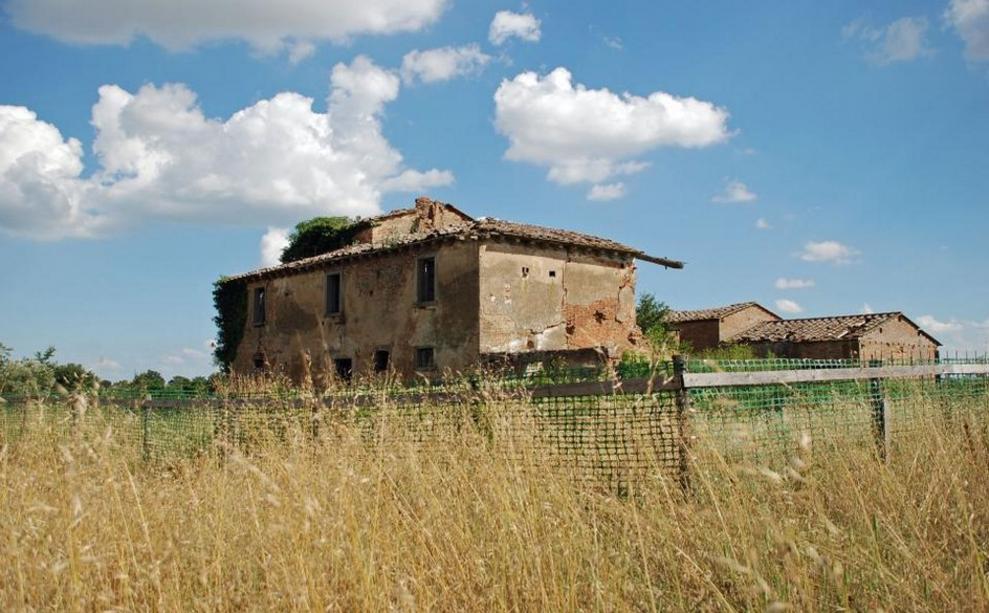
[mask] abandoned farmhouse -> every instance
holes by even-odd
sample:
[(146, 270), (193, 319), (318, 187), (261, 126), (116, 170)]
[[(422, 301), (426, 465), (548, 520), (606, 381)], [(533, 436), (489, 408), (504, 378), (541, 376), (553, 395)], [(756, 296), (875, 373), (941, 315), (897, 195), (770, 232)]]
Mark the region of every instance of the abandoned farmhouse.
[(230, 369), (240, 375), (269, 369), (300, 380), (308, 369), (349, 377), (354, 372), (394, 371), (403, 376), (464, 369), (479, 362), (506, 360), (515, 365), (555, 358), (572, 364), (618, 358), (641, 340), (635, 319), (635, 261), (640, 260), (672, 268), (683, 268), (682, 262), (652, 256), (618, 242), (574, 232), (484, 218), (473, 218), (451, 205), (419, 197), (414, 206), (362, 221), (354, 242), (334, 251), (233, 277), (247, 289), (248, 317)]
[(757, 355), (813, 359), (884, 360), (906, 361), (915, 359), (925, 361), (937, 359), (941, 343), (899, 312), (834, 316), (785, 320), (753, 301), (708, 309), (670, 312), (669, 322), (681, 339), (697, 351), (729, 344), (744, 344), (752, 347)]

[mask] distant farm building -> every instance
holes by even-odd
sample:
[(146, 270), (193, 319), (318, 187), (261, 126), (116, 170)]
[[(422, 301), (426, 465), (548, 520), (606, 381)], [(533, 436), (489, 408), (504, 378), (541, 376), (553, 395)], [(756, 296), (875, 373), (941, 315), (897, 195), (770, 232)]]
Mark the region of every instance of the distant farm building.
[(451, 205), (419, 197), (414, 206), (360, 222), (365, 226), (353, 244), (327, 253), (234, 277), (232, 281), (242, 283), (248, 299), (248, 317), (230, 369), (242, 374), (271, 369), (299, 380), (307, 370), (349, 376), (353, 373), (393, 371), (405, 376), (463, 370), (479, 362), (507, 361), (513, 364), (558, 360), (569, 363), (619, 359), (623, 353), (637, 346), (640, 336), (635, 320), (635, 259), (681, 269), (682, 262), (649, 256), (640, 250), (606, 239), (569, 231), (484, 218), (474, 219)]
[(667, 320), (671, 327), (678, 332), (680, 340), (689, 344), (690, 349), (698, 350), (711, 349), (730, 343), (732, 338), (759, 323), (781, 320), (779, 316), (753, 301), (707, 309), (680, 311), (671, 311)]
[(681, 340), (688, 341), (693, 349), (701, 350), (729, 344), (743, 344), (751, 346), (759, 356), (772, 355), (790, 358), (868, 360), (932, 360), (937, 358), (941, 343), (900, 312), (848, 315), (784, 320), (756, 303), (749, 302), (701, 311), (674, 311), (670, 319), (672, 326), (679, 331)]

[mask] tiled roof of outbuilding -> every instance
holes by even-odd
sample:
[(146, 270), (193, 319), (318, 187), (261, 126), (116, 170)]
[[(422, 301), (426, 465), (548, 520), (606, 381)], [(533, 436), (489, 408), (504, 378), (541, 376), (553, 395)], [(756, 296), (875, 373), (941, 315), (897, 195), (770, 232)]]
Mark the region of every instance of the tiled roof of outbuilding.
[(677, 310), (671, 311), (667, 318), (668, 321), (673, 323), (719, 319), (738, 312), (753, 306), (764, 309), (764, 307), (752, 301), (705, 309), (693, 310)]
[(831, 341), (857, 339), (877, 329), (887, 322), (897, 319), (905, 320), (938, 345), (941, 343), (925, 332), (900, 312), (879, 313), (809, 318), (762, 322), (736, 335), (728, 340), (732, 342), (782, 342), (786, 341), (803, 342)]

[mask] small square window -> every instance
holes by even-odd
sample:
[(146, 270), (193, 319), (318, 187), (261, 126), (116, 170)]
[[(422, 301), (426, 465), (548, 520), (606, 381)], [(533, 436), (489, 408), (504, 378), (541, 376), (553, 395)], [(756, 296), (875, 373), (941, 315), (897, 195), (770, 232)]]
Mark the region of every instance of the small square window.
[(265, 287), (260, 287), (254, 289), (253, 314), (253, 322), (255, 326), (260, 326), (265, 324), (266, 318), (266, 310)]
[(338, 377), (344, 381), (350, 381), (353, 374), (353, 366), (351, 358), (338, 358), (334, 360), (335, 371)]
[(374, 354), (373, 361), (374, 371), (378, 373), (385, 372), (388, 370), (389, 362), (389, 351), (385, 350), (377, 350)]
[(436, 365), (435, 363), (434, 350), (432, 347), (421, 347), (416, 349), (415, 357), (416, 359), (416, 369), (421, 370), (425, 370), (434, 369)]
[(522, 266), (522, 277), (526, 279), (529, 275), (530, 270), (529, 267)]
[(556, 277), (556, 271), (554, 270), (550, 270), (549, 273), (549, 277), (554, 278)]
[(342, 282), (341, 273), (331, 273), (326, 276), (326, 314), (329, 315), (339, 314), (342, 309)]
[(426, 257), (417, 259), (417, 301), (420, 303), (430, 303), (435, 301), (436, 295), (436, 263), (434, 257)]

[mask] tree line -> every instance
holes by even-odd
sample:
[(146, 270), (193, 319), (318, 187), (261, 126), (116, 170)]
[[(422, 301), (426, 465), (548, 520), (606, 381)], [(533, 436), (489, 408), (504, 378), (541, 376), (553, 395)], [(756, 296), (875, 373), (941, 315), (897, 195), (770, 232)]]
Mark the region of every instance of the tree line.
[(115, 391), (126, 392), (170, 392), (185, 394), (207, 393), (213, 391), (216, 375), (193, 377), (175, 376), (167, 381), (159, 371), (149, 370), (135, 374), (132, 378), (113, 381), (101, 378), (95, 373), (78, 363), (60, 362), (55, 357), (56, 349), (51, 346), (28, 357), (16, 359), (12, 357), (13, 349), (0, 342), (0, 396), (20, 396), (41, 397), (69, 393), (83, 392), (87, 393)]

